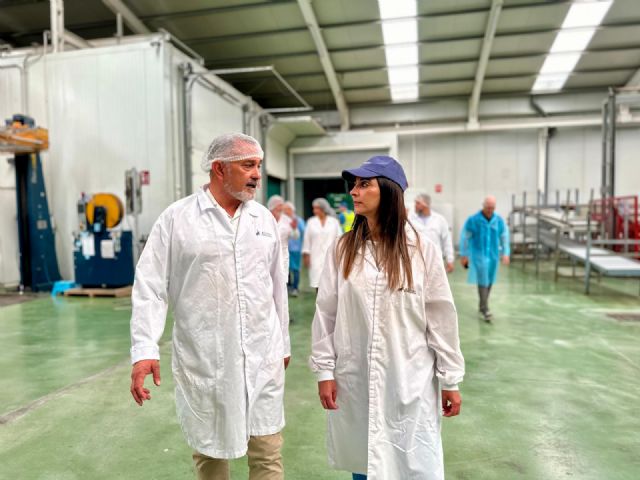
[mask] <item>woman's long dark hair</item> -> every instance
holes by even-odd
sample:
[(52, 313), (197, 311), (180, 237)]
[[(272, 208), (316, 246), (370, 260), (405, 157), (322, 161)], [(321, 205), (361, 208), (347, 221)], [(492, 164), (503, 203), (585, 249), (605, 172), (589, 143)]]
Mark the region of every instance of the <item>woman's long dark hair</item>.
[[(411, 258), (407, 242), (406, 225), (408, 221), (403, 192), (400, 186), (394, 182), (383, 177), (377, 177), (380, 193), (380, 202), (378, 210), (379, 236), (375, 245), (376, 256), (379, 261), (378, 267), (385, 270), (389, 288), (393, 291), (402, 287), (406, 281), (408, 288), (413, 288), (413, 280), (411, 264)], [(372, 236), (365, 216), (356, 215), (352, 230), (342, 236), (338, 243), (337, 258), (345, 280), (354, 267), (358, 254), (364, 255), (367, 241)]]

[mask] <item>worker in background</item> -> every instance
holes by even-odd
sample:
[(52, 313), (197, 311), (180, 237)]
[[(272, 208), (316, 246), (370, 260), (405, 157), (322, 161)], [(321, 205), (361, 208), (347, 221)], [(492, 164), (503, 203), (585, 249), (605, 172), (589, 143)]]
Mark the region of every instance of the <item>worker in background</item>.
[(188, 444), (194, 450), (193, 457), (198, 479), (230, 479), (229, 459), (240, 457), (247, 453), (251, 478), (282, 480), (284, 476), (281, 455), (283, 414), (284, 372), (290, 358), (287, 298), (278, 227), (272, 213), (253, 200), (261, 178), (260, 169), (264, 152), (256, 140), (239, 132), (215, 138), (202, 161), (202, 167), (210, 176), (210, 183), (200, 188), (193, 194), (170, 205), (156, 221), (137, 266), (132, 296), (131, 340), (132, 371), (131, 394), (139, 405), (151, 398), (149, 389), (144, 388), (145, 377), (152, 374), (155, 385), (160, 385), (159, 342), (164, 329), (168, 306), (172, 307), (174, 320), (172, 365), (178, 419)]
[(284, 213), (284, 199), (279, 195), (273, 195), (268, 200), (267, 207), (277, 221), (280, 238), (280, 245), (282, 250), (284, 278), (288, 280), (289, 264), (289, 240), (300, 237), (297, 227), (297, 221), (295, 217), (292, 218)]
[(418, 228), (423, 230), (427, 237), (431, 240), (441, 249), (445, 263), (446, 272), (451, 273), (454, 269), (454, 265), (455, 257), (450, 227), (444, 217), (431, 209), (431, 197), (425, 193), (420, 193), (415, 199), (415, 209), (413, 214), (409, 217), (411, 222)]
[(352, 472), (354, 479), (398, 480), (411, 479), (444, 480), (442, 444), (440, 434), (441, 412), (448, 418), (459, 414), (461, 402), (458, 386), (464, 376), (464, 361), (459, 346), (457, 316), (439, 248), (408, 222), (403, 195), (407, 182), (402, 166), (391, 157), (379, 156), (371, 159), (359, 168), (343, 171), (342, 175), (350, 183), (356, 217), (353, 229), (334, 242), (327, 255), (316, 303), (316, 310), (312, 326), (312, 347), (310, 366), (317, 376), (320, 402), (328, 411), (328, 453), (332, 467)]
[(489, 297), (491, 289), (497, 278), (498, 263), (501, 258), (504, 265), (509, 265), (510, 258), (509, 230), (503, 218), (495, 212), (496, 200), (494, 196), (487, 196), (484, 201), (481, 210), (467, 219), (462, 229), (460, 240), (460, 261), (464, 268), (469, 268), (468, 281), (478, 286), (479, 302), (479, 311), (485, 322), (491, 322), (492, 314), (489, 308)]
[(344, 201), (339, 204), (339, 213), (338, 218), (343, 232), (345, 233), (351, 230), (355, 219), (355, 213), (348, 208), (348, 204)]
[(299, 286), (302, 251), (302, 246), (305, 229), (305, 221), (296, 214), (296, 210), (294, 204), (291, 202), (285, 202), (284, 207), (284, 211), (287, 216), (296, 219), (298, 235), (298, 238), (290, 238), (288, 243), (289, 249), (289, 281), (288, 285), (290, 293), (293, 297), (297, 297), (299, 293)]
[(302, 253), (305, 267), (309, 269), (309, 286), (317, 290), (319, 284), (325, 257), (328, 249), (335, 239), (341, 235), (342, 233), (338, 220), (334, 217), (335, 213), (325, 198), (316, 198), (312, 203), (313, 211), (314, 215), (307, 221), (303, 243)]

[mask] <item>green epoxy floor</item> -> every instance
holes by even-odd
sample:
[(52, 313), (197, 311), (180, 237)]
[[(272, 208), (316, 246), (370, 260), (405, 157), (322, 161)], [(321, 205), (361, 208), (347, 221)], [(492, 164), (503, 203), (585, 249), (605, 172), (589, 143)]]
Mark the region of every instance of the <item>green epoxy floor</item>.
[[(606, 316), (610, 312), (640, 313), (638, 282), (593, 282), (593, 295), (584, 297), (580, 281), (562, 278), (556, 285), (547, 271), (537, 278), (516, 264), (504, 270), (491, 298), (495, 322), (489, 326), (477, 320), (475, 288), (464, 283), (464, 271), (458, 268), (450, 278), (459, 312), (461, 341), (468, 372), (462, 388), (464, 413), (458, 418), (444, 420), (443, 432), (447, 479), (599, 479), (613, 480), (640, 479), (640, 322), (619, 322)], [(169, 328), (162, 349), (163, 385), (152, 388), (153, 400), (140, 409), (129, 395), (128, 330), (130, 303), (127, 299), (43, 298), (0, 308), (0, 479), (193, 479), (189, 450), (184, 443), (175, 416), (170, 368)], [(324, 415), (317, 400), (315, 380), (306, 367), (313, 306), (312, 293), (291, 300), (293, 360), (287, 374), (285, 447), (284, 456), (287, 479), (350, 479), (348, 474), (327, 469), (324, 446)], [(247, 478), (246, 459), (232, 462), (233, 479)]]

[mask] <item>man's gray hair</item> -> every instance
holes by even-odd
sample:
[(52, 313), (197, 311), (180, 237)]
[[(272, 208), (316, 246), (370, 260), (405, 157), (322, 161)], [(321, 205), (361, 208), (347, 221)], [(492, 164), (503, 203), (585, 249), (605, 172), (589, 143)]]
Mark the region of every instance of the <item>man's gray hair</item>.
[(431, 203), (431, 196), (425, 193), (419, 193), (415, 198), (415, 200), (420, 202), (424, 204), (429, 207), (430, 207)]
[(259, 158), (261, 161), (264, 157), (264, 153), (258, 141), (253, 137), (240, 133), (229, 133), (218, 136), (214, 139), (202, 159), (201, 164), (202, 169), (208, 174), (211, 170), (213, 162), (228, 162), (239, 161), (251, 158)]

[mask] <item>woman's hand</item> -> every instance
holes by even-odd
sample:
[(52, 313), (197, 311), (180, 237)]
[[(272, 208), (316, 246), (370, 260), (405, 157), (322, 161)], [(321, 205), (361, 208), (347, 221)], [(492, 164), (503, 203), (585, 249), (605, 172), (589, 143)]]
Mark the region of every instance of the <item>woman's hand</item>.
[(339, 408), (336, 403), (337, 393), (337, 384), (335, 380), (327, 380), (318, 382), (318, 388), (320, 400), (323, 408), (330, 410), (335, 410)]

